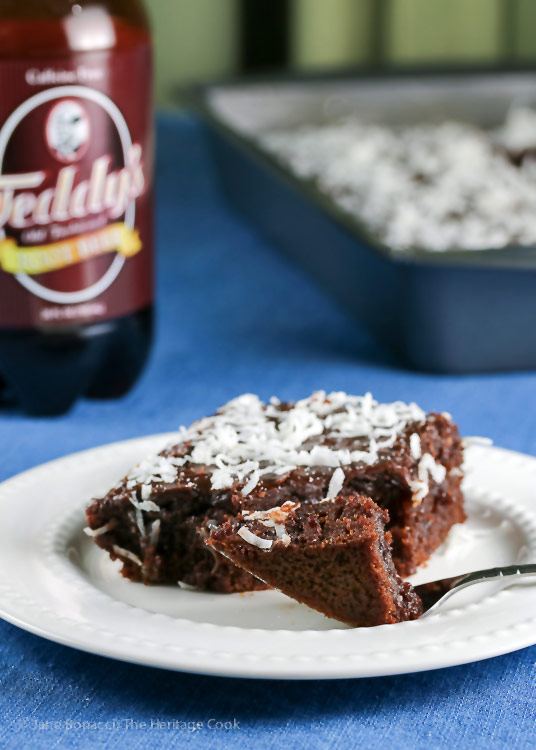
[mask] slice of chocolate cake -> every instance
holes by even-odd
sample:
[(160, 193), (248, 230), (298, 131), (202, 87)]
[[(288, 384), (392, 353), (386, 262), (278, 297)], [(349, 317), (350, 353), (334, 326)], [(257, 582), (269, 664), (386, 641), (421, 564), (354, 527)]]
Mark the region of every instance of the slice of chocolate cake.
[[(281, 403), (274, 398), (267, 405), (249, 393), (226, 404), (213, 416), (202, 419), (180, 433), (173, 445), (142, 462), (104, 497), (93, 501), (87, 509), (88, 532), (111, 557), (123, 561), (123, 576), (146, 583), (183, 582), (204, 589), (225, 592), (253, 590), (263, 586), (259, 581), (223, 558), (205, 545), (209, 521), (218, 524), (242, 511), (266, 510), (289, 501), (313, 504), (337, 493), (366, 495), (389, 512), (395, 566), (402, 577), (411, 574), (445, 538), (452, 525), (465, 519), (461, 486), (462, 443), (456, 426), (448, 414), (425, 414), (416, 404), (379, 404), (368, 394), (361, 397), (320, 391), (296, 403)], [(337, 475), (338, 492), (327, 492)]]
[(356, 627), (395, 623), (419, 617), (423, 609), (418, 596), (409, 583), (402, 581), (393, 563), (390, 546), (390, 533), (385, 531), (388, 514), (369, 498), (352, 495), (319, 502), (313, 505), (287, 502), (282, 506), (265, 511), (244, 512), (214, 529), (205, 543), (268, 585), (330, 617)]

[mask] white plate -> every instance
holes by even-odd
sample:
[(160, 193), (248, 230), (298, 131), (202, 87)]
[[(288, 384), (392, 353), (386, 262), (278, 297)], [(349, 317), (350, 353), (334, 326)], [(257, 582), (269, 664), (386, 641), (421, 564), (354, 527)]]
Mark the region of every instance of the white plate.
[[(522, 584), (500, 592), (491, 584), (476, 586), (456, 595), (441, 612), (416, 621), (365, 629), (350, 629), (272, 591), (249, 594), (218, 595), (189, 591), (170, 586), (148, 587), (122, 579), (115, 564), (83, 534), (85, 506), (91, 497), (101, 495), (145, 455), (166, 443), (171, 435), (159, 435), (105, 446), (54, 461), (20, 475), (0, 485), (0, 616), (16, 625), (57, 642), (102, 655), (153, 666), (215, 675), (286, 678), (339, 678), (394, 674), (462, 664), (512, 651), (536, 643), (536, 585)], [(469, 522), (455, 527), (444, 545), (412, 580), (419, 582), (486, 567), (536, 560), (536, 459), (495, 448), (475, 446), (468, 450), (465, 486)]]

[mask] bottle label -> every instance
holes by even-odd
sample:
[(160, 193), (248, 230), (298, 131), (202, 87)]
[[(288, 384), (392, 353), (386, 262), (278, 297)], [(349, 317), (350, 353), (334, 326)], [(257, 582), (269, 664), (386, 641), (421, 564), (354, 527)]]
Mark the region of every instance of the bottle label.
[(153, 294), (152, 259), (152, 171), (151, 52), (148, 42), (129, 51), (80, 53), (57, 60), (0, 60), (0, 328), (76, 325), (126, 315), (151, 303)]

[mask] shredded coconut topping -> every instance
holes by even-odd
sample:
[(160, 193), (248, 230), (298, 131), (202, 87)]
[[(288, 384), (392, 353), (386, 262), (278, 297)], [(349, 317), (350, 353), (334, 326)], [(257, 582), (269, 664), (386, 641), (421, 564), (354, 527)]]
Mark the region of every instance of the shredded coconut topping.
[(160, 509), (158, 505), (153, 501), (149, 500), (145, 500), (139, 501), (135, 493), (132, 493), (129, 498), (130, 502), (134, 505), (134, 507), (142, 511), (154, 511), (158, 512)]
[(92, 537), (97, 537), (106, 533), (114, 527), (115, 521), (112, 519), (102, 526), (96, 529), (92, 529), (89, 527), (85, 527), (83, 530), (86, 535)]
[(142, 567), (142, 562), (140, 558), (136, 554), (129, 550), (123, 548), (117, 545), (113, 545), (112, 549), (115, 554), (119, 557), (124, 557), (128, 559), (138, 565)]
[(343, 487), (345, 478), (345, 474), (341, 468), (337, 468), (332, 475), (328, 488), (326, 500), (332, 499), (338, 496)]
[(269, 550), (272, 547), (273, 541), (269, 539), (265, 539), (258, 536), (251, 532), (246, 526), (242, 526), (238, 531), (237, 534), (243, 538), (246, 542), (261, 549)]
[(185, 459), (168, 456), (162, 456), (158, 454), (144, 459), (128, 477), (127, 487), (132, 488), (138, 483), (142, 484), (141, 492), (142, 499), (146, 499), (151, 493), (150, 483), (155, 482), (171, 483), (176, 479), (177, 473), (177, 467), (184, 465)]
[(416, 460), (420, 459), (422, 454), (422, 450), (420, 436), (416, 433), (412, 433), (410, 437), (410, 448), (412, 457)]
[(446, 477), (446, 469), (444, 465), (437, 463), (431, 454), (425, 452), (420, 459), (418, 466), (418, 479), (414, 480), (409, 483), (413, 494), (412, 500), (414, 505), (419, 505), (429, 492), (430, 478), (439, 485)]
[(265, 523), (266, 526), (274, 524), (272, 523), (284, 524), (286, 521), (290, 512), (298, 507), (299, 503), (290, 501), (286, 501), (283, 505), (274, 507), (267, 510), (253, 511), (247, 511), (242, 513), (243, 520), (258, 520)]
[[(146, 537), (146, 530), (142, 511), (159, 511), (160, 509), (158, 505), (154, 501), (146, 500), (139, 501), (135, 492), (132, 492), (129, 498), (135, 509), (136, 522), (140, 533), (142, 537)], [(143, 484), (141, 493), (143, 498), (144, 493), (144, 489), (148, 486)]]
[[(411, 423), (423, 423), (426, 415), (416, 404), (399, 402), (380, 404), (368, 393), (363, 396), (352, 396), (342, 392), (317, 391), (308, 398), (299, 401), (286, 410), (276, 398), (265, 404), (254, 394), (245, 394), (231, 401), (219, 410), (216, 415), (199, 420), (188, 429), (181, 428), (181, 443), (189, 445), (189, 453), (180, 458), (158, 455), (142, 462), (128, 477), (127, 487), (154, 482), (172, 483), (177, 478), (177, 469), (185, 465), (206, 465), (209, 469), (212, 488), (216, 490), (240, 486), (243, 496), (251, 493), (265, 475), (283, 475), (300, 467), (343, 467), (353, 463), (373, 464), (378, 460), (380, 451), (392, 447), (400, 433)], [(341, 482), (341, 473), (333, 472), (333, 493)], [(359, 441), (359, 447), (339, 447), (345, 442)]]
[(161, 523), (160, 519), (156, 519), (151, 525), (151, 528), (149, 538), (149, 546), (156, 546), (160, 535), (160, 531)]
[(532, 245), (536, 243), (536, 161), (532, 158), (525, 159), (518, 165), (508, 156), (536, 146), (536, 110), (518, 105), (509, 111), (503, 127), (494, 131), (487, 131), (463, 122), (424, 123), (397, 127), (365, 122), (353, 117), (325, 124), (305, 124), (297, 128), (266, 132), (260, 138), (260, 145), (287, 165), (298, 177), (315, 180), (319, 188), (345, 211), (361, 220), (389, 246), (399, 251), (417, 247), (439, 252), (460, 248), (475, 251), (512, 245)]
[[(289, 545), (291, 541), (290, 536), (286, 533), (285, 524), (291, 511), (298, 507), (299, 503), (287, 501), (282, 506), (278, 506), (265, 510), (244, 512), (242, 515), (244, 521), (250, 521), (257, 520), (267, 528), (273, 528), (276, 534), (276, 538), (285, 546)], [(273, 541), (260, 538), (255, 534), (246, 526), (242, 526), (237, 533), (247, 542), (265, 549), (271, 548)], [(256, 541), (251, 541), (253, 536)]]

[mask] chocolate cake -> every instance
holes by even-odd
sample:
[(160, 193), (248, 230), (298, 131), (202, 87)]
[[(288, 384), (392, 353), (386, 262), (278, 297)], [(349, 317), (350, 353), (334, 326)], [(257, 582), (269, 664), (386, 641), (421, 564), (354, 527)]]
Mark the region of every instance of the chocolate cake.
[(272, 587), (328, 616), (356, 627), (382, 625), (417, 618), (422, 612), (421, 602), (410, 584), (400, 578), (392, 561), (389, 532), (384, 531), (389, 515), (368, 497), (350, 495), (319, 502), (313, 505), (287, 502), (282, 506), (266, 511), (245, 512), (213, 529), (205, 543), (224, 555), (231, 561)]
[(249, 393), (226, 404), (215, 415), (196, 422), (158, 455), (147, 458), (104, 497), (93, 501), (87, 509), (88, 533), (114, 559), (121, 559), (123, 576), (146, 583), (185, 583), (201, 589), (228, 592), (262, 589), (264, 584), (205, 545), (210, 528), (245, 511), (266, 510), (290, 501), (310, 505), (340, 494), (367, 496), (389, 513), (394, 562), (402, 578), (414, 572), (445, 539), (452, 525), (465, 519), (461, 486), (462, 445), (458, 431), (449, 414), (425, 414), (416, 404), (378, 404), (369, 393), (362, 397), (320, 391), (296, 403), (264, 402)]

